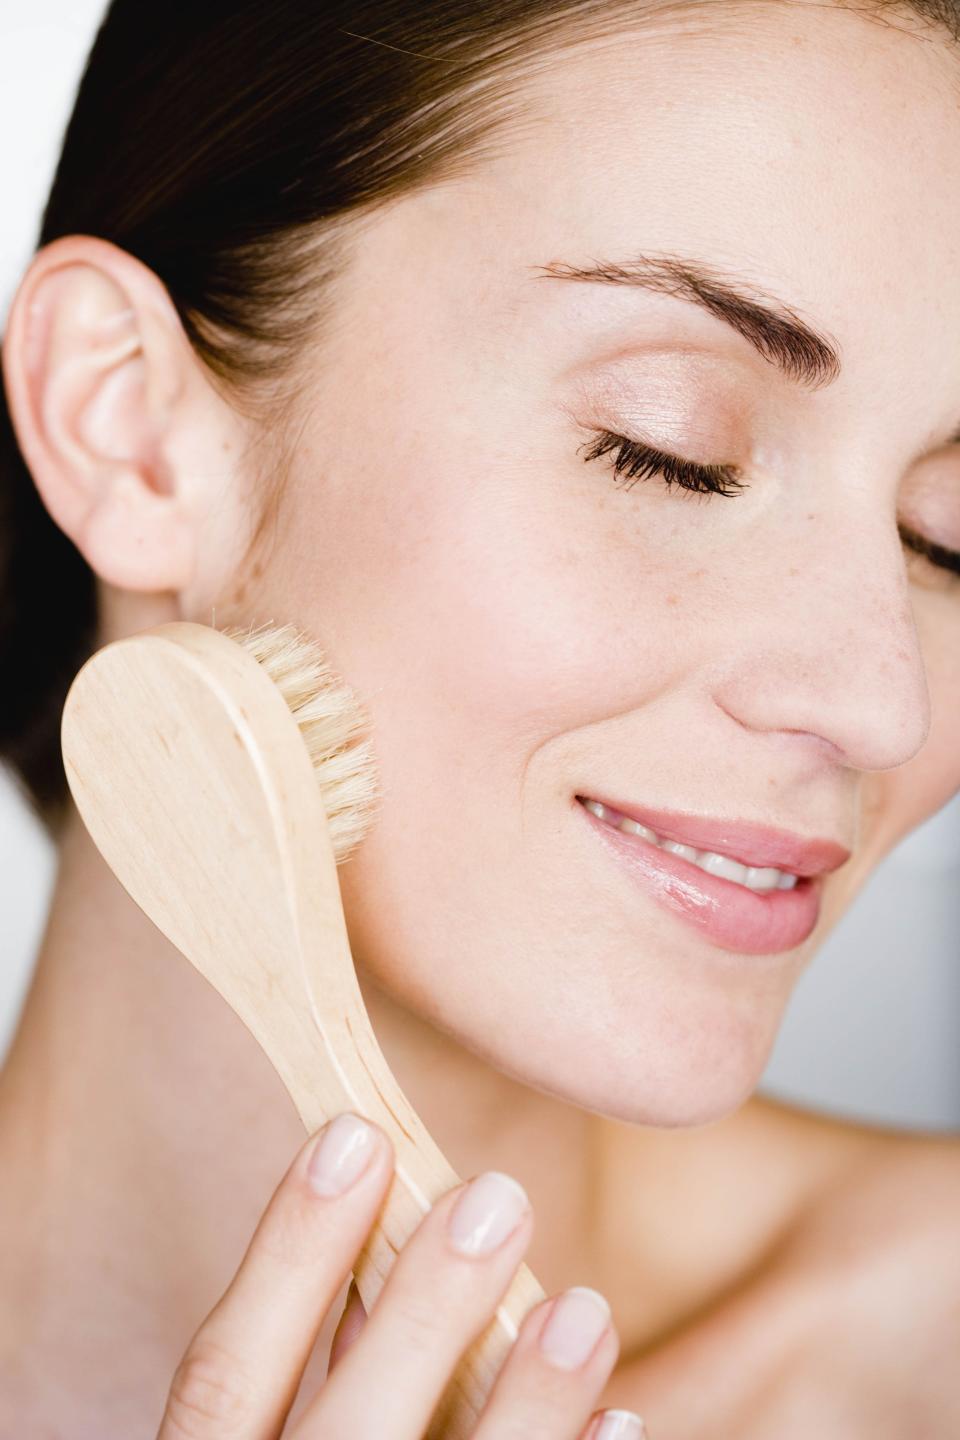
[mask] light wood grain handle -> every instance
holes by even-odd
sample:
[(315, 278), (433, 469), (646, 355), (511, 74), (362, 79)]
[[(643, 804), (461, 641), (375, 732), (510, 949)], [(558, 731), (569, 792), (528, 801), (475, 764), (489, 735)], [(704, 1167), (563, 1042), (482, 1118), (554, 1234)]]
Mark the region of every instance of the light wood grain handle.
[[(429, 1434), (437, 1440), (466, 1440), (474, 1434), (480, 1412), (513, 1343), (525, 1314), (544, 1299), (544, 1292), (527, 1266), (521, 1263), (490, 1322), (463, 1355), (438, 1405)], [(412, 1204), (404, 1179), (396, 1175), (378, 1223), (359, 1256), (353, 1272), (365, 1309), (369, 1312), (380, 1293), (396, 1255), (423, 1217), (419, 1207)]]
[[(370, 1313), (399, 1254), (434, 1203), (460, 1181), (389, 1071), (364, 1013), (362, 1017), (342, 1015), (343, 1029), (327, 1019), (321, 1042), (341, 1057), (340, 1061), (310, 1064), (306, 1054), (292, 1067), (289, 1062), (296, 1051), (287, 1044), (279, 1071), (309, 1133), (344, 1109), (351, 1109), (378, 1123), (390, 1137), (395, 1154), (395, 1174), (380, 1214), (354, 1264), (354, 1275), (366, 1312)], [(475, 1431), (477, 1420), (525, 1316), (546, 1294), (526, 1264), (520, 1263), (489, 1324), (465, 1352), (439, 1403), (430, 1433), (431, 1440), (469, 1440)], [(331, 1069), (340, 1075), (343, 1088), (340, 1103), (331, 1104), (329, 1088), (311, 1083), (312, 1077), (329, 1074)]]
[[(355, 1265), (358, 1290), (368, 1311), (373, 1307), (396, 1257), (433, 1204), (460, 1181), (393, 1077), (369, 1024), (351, 955), (326, 814), (310, 757), (285, 699), (261, 666), (233, 640), (209, 627), (176, 621), (109, 644), (89, 659), (71, 684), (60, 727), (65, 769), (74, 801), (94, 841), (130, 896), (235, 1011), (272, 1062), (310, 1134), (348, 1107), (381, 1125), (393, 1143), (397, 1168), (384, 1206)], [(525, 1314), (546, 1296), (528, 1268), (521, 1264), (489, 1325), (465, 1353), (439, 1404), (430, 1440), (467, 1440)]]

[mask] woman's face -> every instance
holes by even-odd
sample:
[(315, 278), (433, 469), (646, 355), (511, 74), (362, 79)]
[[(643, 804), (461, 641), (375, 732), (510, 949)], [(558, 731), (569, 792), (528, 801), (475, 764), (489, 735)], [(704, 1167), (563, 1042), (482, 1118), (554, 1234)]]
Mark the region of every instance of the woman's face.
[[(793, 983), (879, 860), (960, 786), (960, 578), (903, 549), (898, 522), (946, 549), (960, 550), (960, 389), (960, 68), (947, 43), (834, 9), (802, 5), (711, 11), (709, 24), (672, 22), (566, 53), (527, 83), (529, 125), (474, 177), (404, 198), (369, 222), (313, 372), (303, 431), (252, 617), (289, 619), (312, 632), (371, 716), (384, 798), (379, 820), (340, 875), (356, 961), (399, 1000), (511, 1075), (588, 1108), (644, 1124), (697, 1124), (735, 1108), (759, 1079)], [(852, 858), (795, 890), (759, 895), (591, 816), (577, 796), (678, 813), (676, 833), (759, 867), (780, 853), (723, 825), (732, 820), (837, 842)], [(693, 495), (652, 476), (614, 476), (615, 451), (583, 459), (604, 430), (703, 464), (735, 466), (745, 488), (732, 495)], [(719, 312), (720, 280), (807, 324), (840, 353), (840, 374), (816, 342), (763, 337), (750, 311)], [(706, 306), (650, 262), (668, 259), (710, 272)], [(580, 280), (548, 272), (606, 264), (660, 286)], [(718, 822), (713, 845), (688, 825), (691, 818)]]

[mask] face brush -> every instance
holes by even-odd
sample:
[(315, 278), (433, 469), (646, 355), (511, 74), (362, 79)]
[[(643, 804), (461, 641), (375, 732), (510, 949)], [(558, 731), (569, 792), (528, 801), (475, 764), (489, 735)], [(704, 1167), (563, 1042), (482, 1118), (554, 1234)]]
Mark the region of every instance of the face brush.
[[(103, 857), (134, 901), (232, 1007), (277, 1070), (309, 1134), (346, 1108), (372, 1119), (388, 1133), (395, 1149), (396, 1169), (386, 1200), (354, 1269), (357, 1288), (369, 1314), (397, 1253), (435, 1201), (460, 1181), (391, 1075), (367, 1016), (351, 956), (336, 868), (372, 825), (377, 789), (374, 757), (363, 713), (351, 689), (333, 675), (317, 645), (288, 625), (226, 630), (174, 621), (110, 643), (91, 656), (73, 679), (62, 715), (61, 742), (67, 780), (80, 816)], [(546, 1296), (527, 1266), (521, 1263), (491, 1322), (464, 1353), (435, 1413), (428, 1436), (467, 1440), (525, 1314)]]

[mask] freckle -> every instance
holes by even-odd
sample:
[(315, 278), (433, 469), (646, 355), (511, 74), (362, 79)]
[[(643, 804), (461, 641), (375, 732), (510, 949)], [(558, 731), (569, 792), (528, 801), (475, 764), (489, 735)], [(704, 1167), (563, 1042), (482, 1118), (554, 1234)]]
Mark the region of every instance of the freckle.
[(800, 573), (798, 567), (790, 567), (788, 574), (792, 577), (797, 575)]
[(811, 520), (815, 518), (815, 512), (810, 512), (807, 516), (807, 520)]
[(665, 597), (667, 605), (674, 606), (679, 603), (679, 597), (674, 594), (670, 594)]

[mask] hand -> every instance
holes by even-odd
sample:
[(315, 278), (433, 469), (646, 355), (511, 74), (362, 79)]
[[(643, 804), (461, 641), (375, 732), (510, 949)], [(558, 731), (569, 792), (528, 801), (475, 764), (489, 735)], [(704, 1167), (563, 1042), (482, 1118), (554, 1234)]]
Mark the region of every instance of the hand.
[[(284, 1427), (320, 1328), (353, 1266), (393, 1180), (394, 1155), (385, 1131), (346, 1112), (308, 1139), (267, 1205), (233, 1281), (194, 1335), (173, 1377), (157, 1440), (276, 1440), (283, 1432), (286, 1440), (420, 1440), (462, 1353), (489, 1323), (532, 1237), (532, 1209), (518, 1182), (489, 1171), (450, 1190), (437, 1201), (400, 1253), (368, 1318), (357, 1298), (341, 1317), (325, 1382), (287, 1436)], [(619, 1339), (600, 1298), (577, 1286), (562, 1309), (553, 1296), (527, 1314), (476, 1423), (474, 1440), (636, 1440), (642, 1433), (626, 1411), (591, 1412), (619, 1356)]]

